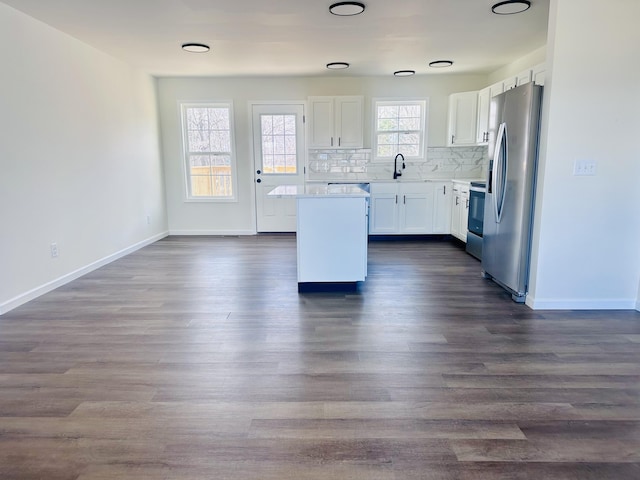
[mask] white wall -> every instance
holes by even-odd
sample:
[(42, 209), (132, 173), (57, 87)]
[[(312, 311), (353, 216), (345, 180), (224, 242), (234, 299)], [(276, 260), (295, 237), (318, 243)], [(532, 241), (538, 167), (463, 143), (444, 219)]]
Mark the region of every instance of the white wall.
[[(543, 122), (530, 294), (528, 302), (535, 308), (635, 308), (638, 297), (638, 283), (640, 276), (640, 187), (640, 150), (637, 143), (640, 130), (640, 63), (638, 59), (640, 4), (637, 0), (551, 0)], [(572, 176), (574, 161), (582, 159), (597, 161), (597, 175), (589, 177)]]
[[(153, 79), (132, 69), (125, 64), (0, 3), (0, 61), (2, 68), (0, 95), (0, 313), (15, 307), (109, 260), (163, 235), (167, 230), (158, 134), (155, 83)], [(49, 245), (57, 241), (60, 257), (51, 259)], [(147, 226), (146, 216), (151, 216), (151, 224)]]
[[(249, 110), (250, 101), (306, 100), (309, 95), (365, 95), (365, 119), (371, 119), (371, 99), (375, 97), (430, 97), (428, 146), (445, 146), (448, 99), (449, 93), (479, 89), (488, 83), (485, 75), (438, 75), (429, 77), (419, 76), (406, 78), (384, 77), (339, 77), (235, 78), (163, 78), (158, 80), (158, 84), (169, 227), (172, 234), (249, 234), (256, 231), (252, 215), (253, 203), (253, 165)], [(237, 203), (184, 203), (185, 190), (182, 166), (182, 153), (179, 102), (217, 101), (215, 100), (232, 100), (234, 105), (238, 174), (239, 199)], [(365, 124), (365, 146), (370, 146), (371, 126), (368, 120)]]
[(492, 84), (514, 76), (530, 68), (546, 62), (546, 45), (531, 52), (527, 55), (491, 73), (488, 79), (488, 84)]

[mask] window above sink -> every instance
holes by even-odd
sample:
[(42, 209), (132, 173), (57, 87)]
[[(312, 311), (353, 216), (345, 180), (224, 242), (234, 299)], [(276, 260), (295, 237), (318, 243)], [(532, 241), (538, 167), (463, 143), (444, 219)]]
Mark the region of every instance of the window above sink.
[(372, 157), (374, 162), (382, 162), (391, 161), (399, 152), (408, 160), (425, 158), (427, 133), (428, 99), (401, 99), (403, 100), (378, 98), (373, 100), (374, 123), (373, 128), (373, 153)]

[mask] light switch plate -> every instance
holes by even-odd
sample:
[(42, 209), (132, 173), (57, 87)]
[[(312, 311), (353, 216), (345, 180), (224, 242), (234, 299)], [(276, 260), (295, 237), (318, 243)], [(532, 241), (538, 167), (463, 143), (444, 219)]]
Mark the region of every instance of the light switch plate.
[(574, 163), (573, 176), (592, 176), (596, 175), (596, 170), (597, 165), (595, 161), (591, 160), (576, 160)]

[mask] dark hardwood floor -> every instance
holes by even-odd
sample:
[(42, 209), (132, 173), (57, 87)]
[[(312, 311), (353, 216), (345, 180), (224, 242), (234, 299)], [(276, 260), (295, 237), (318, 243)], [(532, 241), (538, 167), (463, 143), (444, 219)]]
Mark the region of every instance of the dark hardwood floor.
[(287, 236), (252, 237), (168, 237), (0, 317), (0, 479), (57, 480), (153, 479), (172, 480), (237, 479), (283, 480), (287, 479), (446, 480), (510, 479), (615, 480), (640, 479), (640, 313), (633, 311), (535, 311), (515, 303), (496, 285), (480, 277), (480, 263), (446, 240), (370, 242), (369, 277), (357, 293), (297, 293), (295, 239)]

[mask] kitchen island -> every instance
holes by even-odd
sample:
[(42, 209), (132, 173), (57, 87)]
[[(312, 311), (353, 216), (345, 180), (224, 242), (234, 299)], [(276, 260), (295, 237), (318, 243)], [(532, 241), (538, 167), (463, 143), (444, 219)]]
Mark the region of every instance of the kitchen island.
[(346, 287), (355, 287), (357, 283), (365, 280), (367, 273), (368, 209), (369, 193), (356, 185), (281, 185), (271, 191), (268, 195), (281, 196), (295, 196), (297, 204), (297, 275), (299, 291), (339, 285)]

